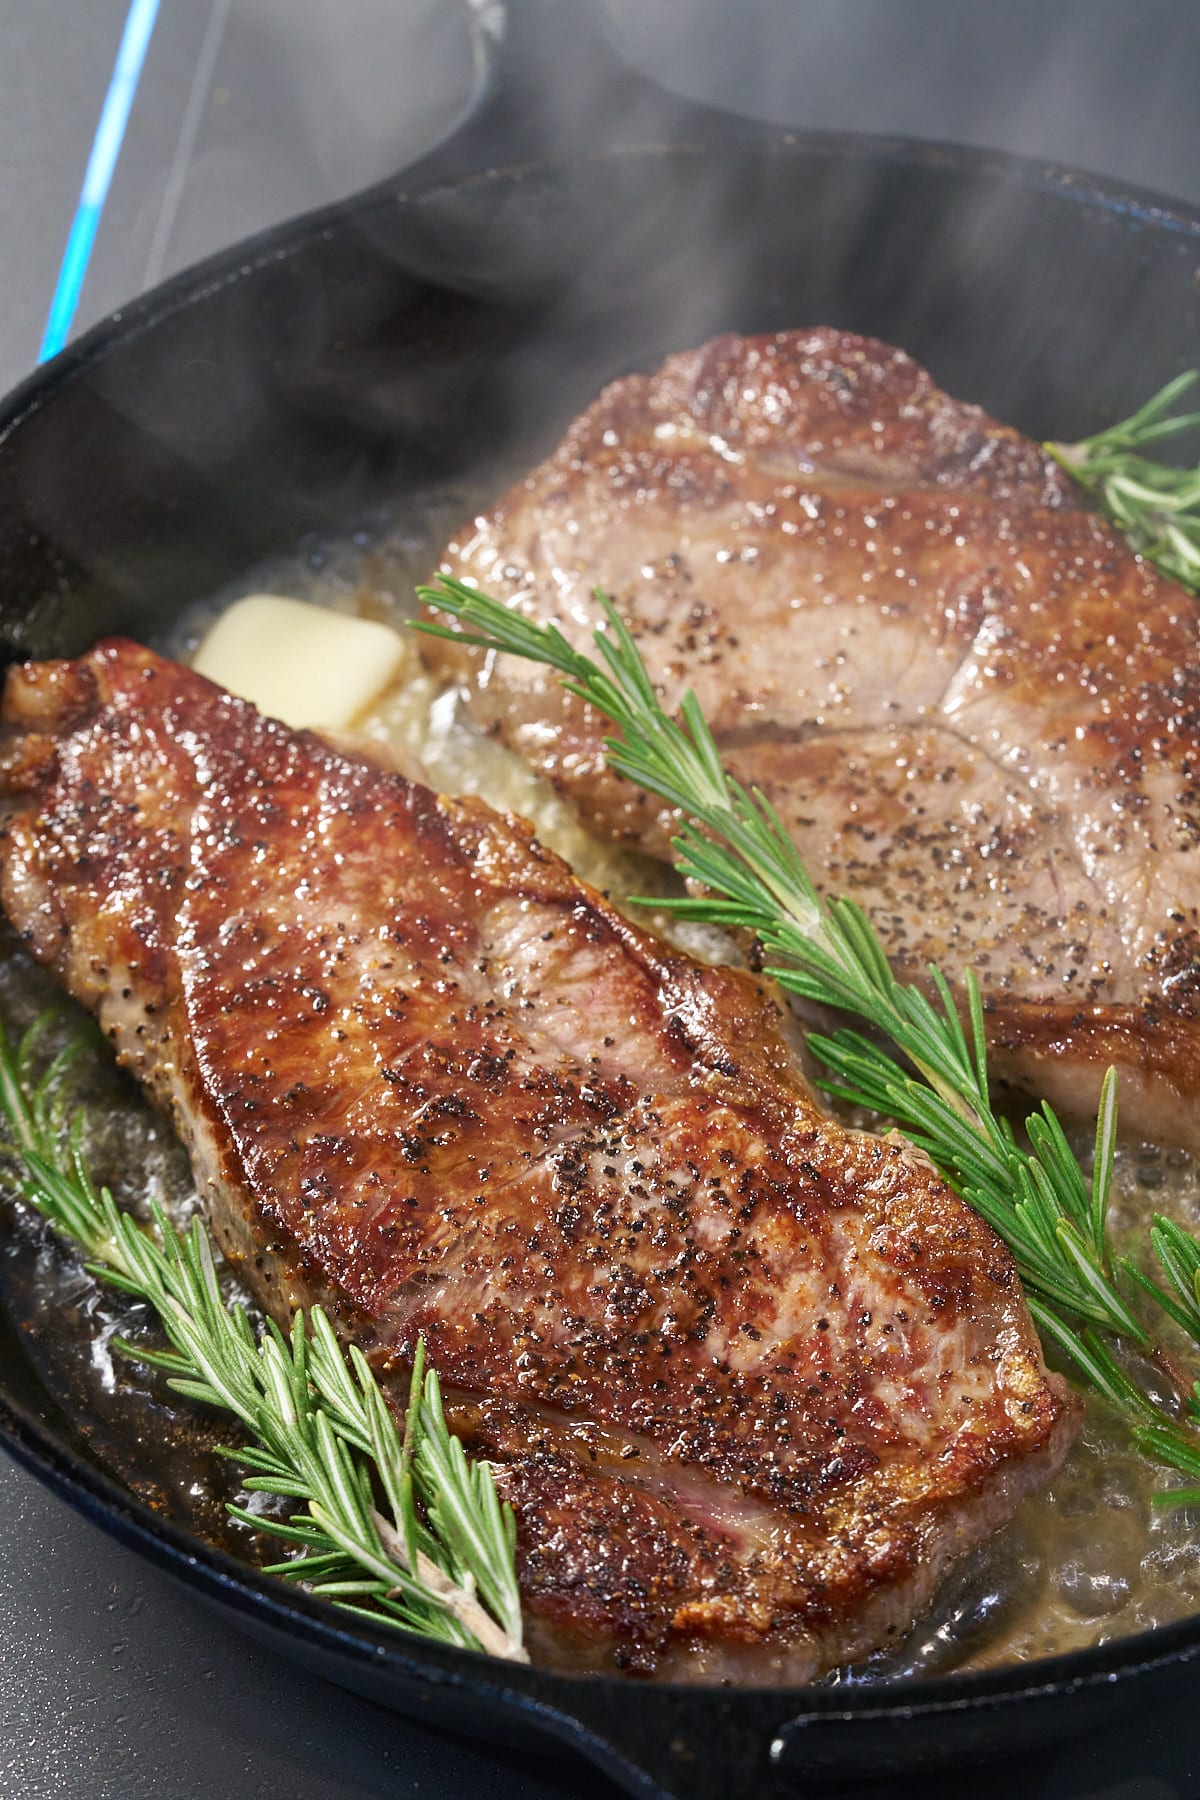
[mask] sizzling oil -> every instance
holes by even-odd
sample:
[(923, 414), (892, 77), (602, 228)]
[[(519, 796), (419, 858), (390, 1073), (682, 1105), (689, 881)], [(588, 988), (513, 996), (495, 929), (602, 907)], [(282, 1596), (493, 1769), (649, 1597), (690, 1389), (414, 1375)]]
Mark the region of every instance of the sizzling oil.
[[(1174, 1481), (1133, 1451), (1123, 1426), (1097, 1403), (1056, 1480), (1023, 1503), (1013, 1523), (956, 1564), (925, 1615), (897, 1646), (828, 1679), (838, 1684), (995, 1666), (1098, 1644), (1200, 1612), (1200, 1513), (1154, 1506), (1153, 1495)], [(161, 1380), (112, 1348), (113, 1336), (139, 1337), (151, 1330), (143, 1312), (100, 1287), (18, 1203), (0, 1269), (0, 1292), (39, 1374), (92, 1454), (150, 1503), (200, 1534), (259, 1560), (264, 1550), (223, 1515), (237, 1479), (214, 1451), (223, 1426), (174, 1400)], [(415, 642), (400, 678), (356, 728), (359, 741), (443, 791), (475, 794), (534, 819), (541, 837), (619, 904), (629, 892), (670, 892), (670, 876), (645, 859), (596, 842), (583, 832), (565, 802), (511, 753), (476, 730), (459, 695), (439, 690), (422, 668)], [(413, 612), (410, 594), (467, 506), (462, 495), (420, 495), (402, 528), (336, 545), (310, 544), (300, 555), (259, 569), (188, 617), (160, 647), (185, 659), (217, 612), (244, 592), (283, 593), (398, 625)], [(99, 1069), (89, 1091), (90, 1139), (99, 1168), (126, 1202), (139, 1206), (155, 1191), (181, 1219), (197, 1204), (184, 1159), (159, 1119), (111, 1070)], [(1113, 1232), (1133, 1249), (1153, 1211), (1200, 1230), (1200, 1166), (1183, 1152), (1146, 1146), (1119, 1151), (1114, 1179)], [(54, 990), (22, 955), (8, 954), (0, 967), (0, 1011), (10, 1029), (33, 1016)], [(711, 961), (737, 954), (724, 933), (649, 916), (685, 948)]]

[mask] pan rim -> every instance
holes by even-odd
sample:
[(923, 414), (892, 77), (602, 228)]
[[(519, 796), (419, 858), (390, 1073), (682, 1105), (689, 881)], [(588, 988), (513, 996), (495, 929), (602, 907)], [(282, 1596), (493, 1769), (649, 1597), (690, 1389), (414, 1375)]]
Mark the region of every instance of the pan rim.
[(448, 194), (504, 180), (543, 177), (588, 164), (647, 155), (701, 155), (711, 153), (715, 141), (776, 154), (841, 156), (968, 175), (1060, 197), (1064, 201), (1114, 214), (1200, 242), (1200, 204), (1053, 162), (974, 146), (901, 135), (767, 127), (717, 113), (714, 133), (640, 139), (553, 158), (529, 156), (463, 171), (444, 167), (445, 144), (409, 171), (269, 227), (182, 270), (103, 317), (13, 387), (0, 402), (0, 448), (28, 415), (41, 408), (65, 381), (102, 361), (115, 340), (130, 342), (183, 309), (273, 263), (282, 263), (337, 227), (379, 211), (429, 204)]

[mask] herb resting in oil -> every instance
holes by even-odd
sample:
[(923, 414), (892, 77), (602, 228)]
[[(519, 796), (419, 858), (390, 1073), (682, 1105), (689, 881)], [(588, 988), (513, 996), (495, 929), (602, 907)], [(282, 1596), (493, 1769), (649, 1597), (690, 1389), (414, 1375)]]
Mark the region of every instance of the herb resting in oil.
[[(1158, 1496), (1169, 1505), (1200, 1501), (1200, 1358), (1186, 1371), (1154, 1318), (1168, 1319), (1200, 1347), (1200, 1243), (1164, 1216), (1154, 1219), (1149, 1242), (1162, 1282), (1147, 1275), (1114, 1250), (1107, 1222), (1117, 1115), (1117, 1078), (1110, 1069), (1103, 1084), (1089, 1179), (1051, 1107), (1045, 1103), (1026, 1120), (1024, 1140), (991, 1105), (979, 985), (967, 976), (963, 1021), (942, 971), (929, 968), (931, 994), (897, 980), (864, 910), (847, 898), (821, 899), (771, 803), (729, 777), (694, 694), (684, 695), (678, 720), (664, 712), (634, 641), (608, 597), (596, 591), (606, 619), (594, 635), (599, 661), (573, 649), (555, 626), (535, 623), (478, 590), (444, 577), (419, 595), (428, 605), (456, 618), (465, 631), (423, 622), (417, 629), (539, 662), (560, 671), (565, 689), (592, 706), (616, 728), (604, 747), (611, 768), (678, 810), (680, 824), (673, 845), (676, 870), (695, 890), (689, 897), (644, 902), (688, 918), (749, 932), (763, 948), (767, 974), (800, 999), (855, 1017), (880, 1036), (869, 1038), (850, 1026), (807, 1040), (826, 1071), (824, 1091), (895, 1121), (997, 1233), (1014, 1255), (1039, 1333), (1129, 1425), (1139, 1448), (1192, 1482)], [(1166, 535), (1166, 558), (1200, 565), (1200, 472), (1166, 471), (1160, 486), (1135, 488), (1136, 447), (1194, 423), (1162, 418), (1191, 377), (1175, 382), (1129, 422), (1059, 455), (1077, 470), (1091, 467), (1101, 494), (1177, 493), (1186, 501), (1169, 528), (1147, 518), (1142, 530)]]
[(84, 1151), (84, 1114), (70, 1105), (71, 1068), (96, 1038), (82, 1021), (57, 1054), (46, 1058), (47, 1015), (14, 1048), (0, 1030), (0, 1105), (9, 1129), (0, 1149), (26, 1202), (84, 1253), (89, 1271), (154, 1309), (171, 1348), (155, 1352), (116, 1339), (119, 1351), (164, 1370), (175, 1393), (231, 1415), (242, 1426), (242, 1441), (219, 1452), (247, 1471), (244, 1488), (300, 1502), (300, 1509), (283, 1520), (231, 1504), (229, 1511), (252, 1529), (281, 1538), (300, 1552), (267, 1570), (368, 1617), (440, 1642), (526, 1661), (514, 1561), (515, 1523), (510, 1507), (500, 1502), (488, 1464), (469, 1460), (446, 1426), (436, 1372), (425, 1369), (423, 1342), (417, 1346), (403, 1431), (399, 1430), (368, 1362), (355, 1345), (344, 1355), (321, 1308), (295, 1312), (286, 1336), (271, 1319), (257, 1336), (245, 1308), (222, 1298), (211, 1239), (198, 1217), (182, 1233), (154, 1203), (150, 1231), (117, 1207), (109, 1190), (93, 1185)]

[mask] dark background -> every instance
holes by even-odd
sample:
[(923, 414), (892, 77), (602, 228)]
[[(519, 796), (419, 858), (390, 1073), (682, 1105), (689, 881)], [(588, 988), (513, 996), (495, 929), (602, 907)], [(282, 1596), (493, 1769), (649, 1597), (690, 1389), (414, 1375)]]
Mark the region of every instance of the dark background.
[[(0, 1794), (22, 1800), (188, 1800), (236, 1794), (247, 1800), (311, 1800), (373, 1795), (573, 1800), (615, 1791), (576, 1764), (538, 1764), (435, 1736), (308, 1677), (240, 1639), (225, 1623), (71, 1513), (0, 1457)], [(796, 126), (856, 129), (964, 141), (1092, 169), (1200, 203), (1200, 9), (1193, 0), (1056, 0), (645, 0), (595, 0), (613, 51), (682, 94)], [(266, 224), (341, 196), (402, 168), (446, 136), (469, 105), (475, 79), (466, 0), (163, 0), (75, 325), (81, 330), (164, 276)], [(125, 0), (0, 0), (0, 390), (32, 368), (125, 16)], [(1166, 1718), (1140, 1722), (1176, 1747), (1177, 1777), (1140, 1782), (1126, 1772), (1127, 1734), (1091, 1741), (1032, 1769), (980, 1772), (974, 1791), (1112, 1800), (1192, 1800), (1200, 1791), (1200, 1755), (1191, 1757), (1188, 1724)]]

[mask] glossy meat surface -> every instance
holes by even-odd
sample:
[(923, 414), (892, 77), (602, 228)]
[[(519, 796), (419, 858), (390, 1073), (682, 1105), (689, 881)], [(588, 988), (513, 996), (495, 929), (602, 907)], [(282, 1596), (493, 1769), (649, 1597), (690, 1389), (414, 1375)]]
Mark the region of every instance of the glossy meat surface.
[[(593, 586), (613, 594), (668, 702), (694, 687), (733, 774), (764, 789), (785, 820), (819, 886), (862, 902), (903, 973), (919, 980), (932, 960), (954, 980), (973, 966), (984, 989), (997, 1069), (1070, 1112), (1089, 1113), (1108, 1062), (1120, 1066), (1122, 1120), (1143, 1135), (1200, 1145), (1200, 608), (1131, 553), (1038, 446), (946, 395), (903, 352), (827, 329), (760, 339), (723, 338), (612, 385), (571, 428), (558, 451), (448, 548), (446, 568), (587, 643), (598, 615)], [(470, 679), (472, 710), (576, 801), (591, 827), (664, 854), (668, 824), (654, 803), (604, 771), (597, 722), (540, 669), (508, 657), (487, 661), (431, 640), (427, 654), (445, 673)]]
[(515, 820), (426, 790), (274, 723), (188, 671), (115, 639), (78, 661), (11, 670), (4, 704), (2, 904), (35, 953), (97, 1014), (120, 1055), (178, 1121), (220, 1239), (268, 1308), (319, 1298), (383, 1369), (405, 1362), (420, 1331), (454, 1400), (456, 1429), (496, 1462), (519, 1517), (522, 1584), (536, 1653), (571, 1664), (711, 1679), (799, 1680), (902, 1632), (951, 1559), (1000, 1523), (1065, 1454), (1079, 1408), (1043, 1363), (1009, 1256), (989, 1230), (901, 1143), (850, 1133), (820, 1115), (793, 1064), (774, 1003), (749, 976), (695, 965), (630, 927)]

